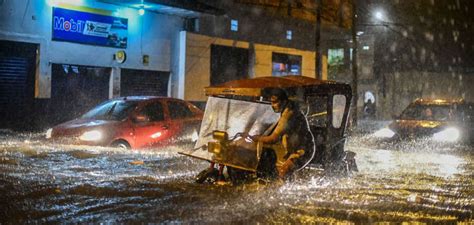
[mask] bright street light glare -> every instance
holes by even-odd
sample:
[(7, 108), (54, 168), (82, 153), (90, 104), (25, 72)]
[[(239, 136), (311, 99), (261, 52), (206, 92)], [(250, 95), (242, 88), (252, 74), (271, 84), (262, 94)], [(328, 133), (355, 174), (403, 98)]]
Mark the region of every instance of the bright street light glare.
[(375, 18), (378, 20), (383, 20), (384, 16), (382, 11), (378, 10), (380, 11), (376, 11), (375, 14)]

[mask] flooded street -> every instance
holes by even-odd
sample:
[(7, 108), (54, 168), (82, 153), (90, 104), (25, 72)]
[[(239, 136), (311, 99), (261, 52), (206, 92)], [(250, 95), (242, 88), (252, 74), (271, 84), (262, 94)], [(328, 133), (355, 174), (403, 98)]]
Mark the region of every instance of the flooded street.
[(132, 151), (95, 147), (47, 144), (41, 141), (40, 134), (19, 134), (8, 131), (1, 131), (0, 140), (0, 223), (51, 222), (71, 223), (92, 222), (159, 222), (182, 223), (293, 223), (342, 222), (362, 223), (415, 221), (433, 224), (455, 224), (459, 222), (473, 222), (474, 189), (473, 174), (474, 168), (472, 147), (457, 147), (434, 149), (409, 146), (403, 149), (393, 146), (383, 149), (373, 148), (364, 142), (364, 138), (353, 138), (348, 144), (347, 149), (356, 152), (359, 172), (349, 177), (320, 177), (314, 170), (306, 170), (292, 182), (265, 185), (253, 184), (239, 186), (223, 185), (202, 185), (194, 183), (193, 177), (208, 164), (176, 153), (179, 149), (192, 146), (177, 146), (160, 149)]

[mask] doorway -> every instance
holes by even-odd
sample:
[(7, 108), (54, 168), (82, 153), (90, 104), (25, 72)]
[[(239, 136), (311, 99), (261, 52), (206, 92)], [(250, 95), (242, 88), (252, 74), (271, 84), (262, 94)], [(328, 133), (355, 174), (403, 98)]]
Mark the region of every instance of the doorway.
[(249, 50), (244, 48), (231, 47), (218, 45), (211, 45), (211, 74), (210, 81), (211, 85), (216, 85), (224, 83), (229, 81), (248, 78), (249, 58)]
[(144, 70), (126, 69), (121, 69), (120, 94), (122, 96), (167, 96), (168, 92), (169, 72), (153, 71)]
[(0, 40), (0, 117), (2, 118), (0, 121), (0, 127), (20, 129), (28, 127), (33, 120), (34, 112), (33, 108), (34, 94), (34, 89), (35, 69), (38, 45), (36, 44)]
[(99, 103), (109, 99), (109, 86), (111, 70), (110, 68), (86, 66), (62, 64), (52, 64), (52, 71), (51, 96), (51, 106), (49, 113), (53, 123), (63, 122), (77, 117), (84, 113)]

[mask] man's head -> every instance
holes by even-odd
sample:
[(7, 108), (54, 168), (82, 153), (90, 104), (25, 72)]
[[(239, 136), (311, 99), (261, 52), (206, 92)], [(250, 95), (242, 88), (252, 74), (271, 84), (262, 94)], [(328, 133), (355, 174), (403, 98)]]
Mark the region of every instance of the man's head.
[(433, 115), (431, 108), (426, 108), (425, 111), (425, 115), (428, 117), (432, 117)]
[(286, 106), (289, 100), (288, 101), (288, 97), (286, 93), (283, 89), (273, 89), (271, 93), (270, 98), (272, 109), (277, 113), (279, 113), (283, 111), (283, 110)]

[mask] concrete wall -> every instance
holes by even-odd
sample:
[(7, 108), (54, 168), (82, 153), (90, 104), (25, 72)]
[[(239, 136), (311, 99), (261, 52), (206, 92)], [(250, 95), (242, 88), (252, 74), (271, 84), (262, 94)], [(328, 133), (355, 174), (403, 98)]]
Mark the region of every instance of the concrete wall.
[[(216, 45), (231, 46), (248, 49), (251, 45), (255, 51), (255, 58), (254, 73), (253, 77), (272, 76), (272, 52), (284, 53), (302, 56), (302, 76), (315, 77), (315, 53), (311, 51), (307, 51), (291, 48), (286, 48), (261, 44), (251, 44), (248, 42), (217, 38), (186, 32), (186, 37), (185, 43), (186, 49), (185, 58), (183, 67), (185, 71), (185, 86), (184, 95), (186, 100), (197, 101), (205, 101), (206, 97), (204, 93), (204, 88), (210, 85), (210, 75), (211, 45), (214, 44)], [(328, 77), (324, 74), (323, 79)]]
[[(0, 40), (20, 41), (39, 44), (39, 67), (37, 77), (37, 84), (35, 92), (37, 98), (50, 98), (51, 89), (51, 63), (73, 64), (106, 67), (112, 67), (113, 77), (119, 76), (119, 68), (124, 68), (161, 71), (169, 71), (173, 74), (177, 64), (177, 58), (173, 56), (183, 22), (181, 18), (148, 12), (143, 16), (139, 16), (136, 10), (97, 2), (92, 0), (0, 0)], [(87, 45), (75, 43), (52, 41), (52, 6), (58, 6), (64, 8), (82, 6), (91, 8), (111, 11), (112, 15), (128, 19), (128, 47), (124, 49), (127, 54), (126, 63), (120, 64), (113, 60), (113, 55), (120, 49), (116, 48)], [(149, 65), (143, 65), (141, 57), (146, 54), (150, 56)]]

